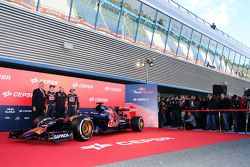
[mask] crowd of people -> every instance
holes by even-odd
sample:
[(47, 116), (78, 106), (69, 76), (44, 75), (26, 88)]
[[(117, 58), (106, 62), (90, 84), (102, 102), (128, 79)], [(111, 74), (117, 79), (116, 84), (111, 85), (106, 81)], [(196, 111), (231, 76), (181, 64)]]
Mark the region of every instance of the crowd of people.
[[(223, 130), (228, 131), (232, 130), (236, 132), (243, 131), (245, 130), (246, 117), (247, 117), (245, 112), (233, 112), (233, 109), (247, 109), (247, 98), (235, 95), (231, 96), (223, 94), (217, 95), (208, 94), (208, 96), (206, 97), (191, 96), (187, 97), (183, 96), (165, 97), (160, 97), (159, 102), (159, 128), (166, 127), (193, 129), (217, 130), (221, 128)], [(220, 114), (220, 120), (219, 117), (219, 112), (216, 110), (223, 110)], [(224, 111), (228, 109), (232, 109), (231, 112)], [(188, 112), (189, 109), (192, 112)], [(203, 110), (198, 112), (197, 110)]]

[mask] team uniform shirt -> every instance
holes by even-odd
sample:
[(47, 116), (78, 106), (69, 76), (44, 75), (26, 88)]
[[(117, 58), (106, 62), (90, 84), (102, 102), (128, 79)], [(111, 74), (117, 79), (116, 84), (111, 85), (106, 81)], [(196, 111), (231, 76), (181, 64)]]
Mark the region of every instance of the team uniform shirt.
[(77, 104), (77, 109), (79, 109), (79, 100), (77, 95), (75, 94), (68, 94), (67, 101), (68, 99), (68, 106), (76, 106)]
[(67, 114), (70, 118), (71, 117), (76, 115), (78, 110), (79, 110), (79, 103), (78, 96), (75, 94), (68, 94), (67, 101), (68, 99), (68, 110)]
[(54, 105), (55, 104), (55, 100), (56, 98), (55, 97), (56, 93), (48, 91), (46, 98), (47, 104), (50, 105)]

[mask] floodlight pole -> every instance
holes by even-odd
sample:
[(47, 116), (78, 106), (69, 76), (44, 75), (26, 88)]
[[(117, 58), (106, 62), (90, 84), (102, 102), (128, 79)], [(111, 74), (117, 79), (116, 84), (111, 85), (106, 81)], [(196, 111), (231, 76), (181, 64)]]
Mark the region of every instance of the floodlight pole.
[(149, 64), (147, 62), (146, 65), (147, 63), (146, 68), (146, 84), (148, 84), (149, 74)]
[(137, 67), (141, 67), (146, 68), (145, 71), (146, 69), (145, 73), (146, 71), (146, 81), (145, 79), (146, 82), (144, 83), (148, 84), (149, 80), (149, 68), (154, 66), (153, 61), (152, 62), (153, 58), (152, 60), (148, 58), (144, 59), (138, 60), (141, 61), (136, 63), (138, 64)]

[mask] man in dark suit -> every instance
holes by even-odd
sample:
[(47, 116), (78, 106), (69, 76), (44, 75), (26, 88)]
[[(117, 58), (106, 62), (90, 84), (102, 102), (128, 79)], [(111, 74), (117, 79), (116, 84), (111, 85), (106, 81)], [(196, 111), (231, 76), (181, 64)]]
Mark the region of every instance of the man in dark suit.
[(32, 102), (33, 119), (33, 121), (36, 117), (44, 115), (45, 105), (45, 99), (46, 93), (44, 89), (44, 83), (42, 82), (40, 82), (38, 88), (33, 91)]
[(64, 93), (64, 89), (63, 87), (59, 87), (59, 92), (56, 92), (55, 97), (56, 109), (55, 107), (56, 111), (55, 116), (57, 118), (64, 117), (67, 110), (66, 104), (67, 98), (67, 96), (65, 92)]

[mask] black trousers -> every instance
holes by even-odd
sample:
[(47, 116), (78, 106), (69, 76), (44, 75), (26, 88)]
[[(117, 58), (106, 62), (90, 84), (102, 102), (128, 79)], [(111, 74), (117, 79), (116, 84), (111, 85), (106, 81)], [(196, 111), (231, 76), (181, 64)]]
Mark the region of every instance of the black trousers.
[(169, 111), (168, 110), (165, 114), (166, 118), (166, 125), (169, 126), (171, 125), (171, 116)]
[(171, 113), (171, 117), (172, 127), (180, 127), (181, 125), (181, 112), (178, 110), (172, 110)]
[(76, 109), (74, 105), (69, 105), (68, 107), (67, 116), (70, 117), (77, 115), (76, 114)]
[(234, 127), (234, 131), (237, 132), (239, 131), (238, 120), (238, 112), (232, 112), (232, 124)]
[(46, 115), (50, 117), (54, 117), (55, 115), (55, 106), (53, 105), (48, 105), (48, 110), (46, 114)]

